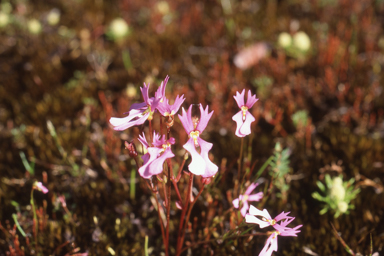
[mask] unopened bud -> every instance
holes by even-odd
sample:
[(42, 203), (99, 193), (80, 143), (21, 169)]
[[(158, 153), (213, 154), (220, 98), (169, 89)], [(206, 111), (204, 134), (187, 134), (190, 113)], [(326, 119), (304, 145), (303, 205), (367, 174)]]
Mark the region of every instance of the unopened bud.
[(166, 124), (167, 128), (171, 128), (174, 124), (174, 116), (172, 115), (170, 115), (166, 117)]
[(125, 143), (125, 148), (129, 151), (129, 155), (134, 158), (138, 156), (138, 154), (136, 150), (135, 145), (131, 142), (132, 143), (128, 143), (126, 140)]

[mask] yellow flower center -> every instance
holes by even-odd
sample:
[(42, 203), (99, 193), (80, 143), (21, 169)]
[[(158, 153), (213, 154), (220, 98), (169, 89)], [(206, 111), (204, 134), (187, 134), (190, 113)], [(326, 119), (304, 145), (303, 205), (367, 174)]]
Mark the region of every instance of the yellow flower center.
[(199, 133), (201, 132), (197, 131), (191, 131), (193, 132), (189, 132), (191, 133), (189, 134), (191, 138), (193, 138), (195, 146), (199, 145), (198, 144), (197, 140), (199, 137)]
[(243, 121), (245, 121), (246, 114), (248, 110), (248, 107), (246, 106), (242, 106), (241, 108), (243, 116)]
[(275, 219), (269, 220), (271, 219), (267, 219), (264, 217), (263, 216), (262, 220), (267, 222), (271, 224), (269, 225), (273, 225), (272, 226), (276, 224), (276, 220)]
[(249, 196), (247, 195), (243, 195), (242, 201), (244, 202), (248, 200)]

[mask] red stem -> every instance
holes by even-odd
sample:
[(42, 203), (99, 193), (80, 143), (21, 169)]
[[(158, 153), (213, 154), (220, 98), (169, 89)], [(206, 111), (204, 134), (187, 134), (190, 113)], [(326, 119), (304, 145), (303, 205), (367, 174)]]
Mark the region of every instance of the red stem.
[(176, 255), (179, 256), (181, 252), (182, 244), (182, 234), (184, 230), (183, 228), (184, 226), (184, 222), (185, 216), (188, 206), (188, 204), (190, 200), (190, 196), (193, 179), (193, 175), (191, 172), (190, 175), (187, 192), (185, 198), (185, 202), (183, 205), (182, 214), (180, 219), (178, 235), (177, 246)]

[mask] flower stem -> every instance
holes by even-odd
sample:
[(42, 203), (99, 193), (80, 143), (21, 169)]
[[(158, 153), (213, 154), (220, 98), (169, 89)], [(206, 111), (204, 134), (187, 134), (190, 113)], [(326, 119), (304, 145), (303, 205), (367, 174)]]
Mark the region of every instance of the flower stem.
[(165, 248), (166, 256), (170, 255), (168, 253), (168, 241), (166, 241), (166, 237), (165, 235), (163, 222), (160, 214), (160, 207), (161, 207), (157, 198), (157, 194), (158, 193), (154, 192), (154, 197), (156, 201), (157, 207), (158, 216), (160, 223), (160, 224), (162, 235), (163, 240)]
[[(171, 169), (170, 162), (171, 161), (167, 162), (168, 170), (167, 188), (167, 220), (166, 233), (166, 237), (167, 247), (169, 250), (169, 235), (170, 217), (171, 199)], [(168, 255), (168, 252), (165, 253)]]
[(237, 196), (239, 197), (240, 196), (241, 184), (241, 179), (242, 175), (241, 174), (242, 170), (243, 156), (244, 141), (244, 137), (242, 137), (241, 140), (241, 145), (239, 158), (238, 163), (238, 192)]
[[(185, 220), (185, 225), (184, 230), (185, 230), (188, 224), (191, 212), (194, 205), (199, 197), (203, 191), (205, 187), (205, 185), (204, 183), (198, 194), (194, 199), (194, 201), (190, 204), (186, 219)], [(184, 231), (181, 237), (181, 244), (183, 244), (185, 235), (185, 233)]]
[(190, 174), (187, 192), (185, 197), (185, 201), (183, 205), (182, 214), (180, 219), (178, 235), (177, 246), (176, 255), (178, 256), (180, 255), (183, 241), (182, 238), (183, 231), (186, 231), (182, 228), (184, 227), (184, 221), (186, 213), (190, 199), (191, 187), (192, 187), (193, 177), (194, 176), (191, 172)]

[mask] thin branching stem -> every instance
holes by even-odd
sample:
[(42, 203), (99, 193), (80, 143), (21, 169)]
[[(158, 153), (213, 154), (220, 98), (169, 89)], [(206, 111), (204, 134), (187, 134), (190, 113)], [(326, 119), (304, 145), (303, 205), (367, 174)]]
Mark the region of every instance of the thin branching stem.
[[(167, 169), (168, 173), (167, 186), (167, 218), (166, 235), (168, 247), (169, 249), (169, 235), (170, 217), (171, 199), (171, 172), (173, 175), (172, 167), (170, 159), (167, 159)], [(170, 128), (168, 128), (167, 131), (167, 140), (171, 139), (170, 138)]]
[[(185, 220), (184, 226), (184, 230), (186, 229), (188, 224), (191, 212), (194, 205), (199, 197), (203, 191), (205, 187), (205, 185), (204, 183), (198, 194), (194, 199), (194, 201), (190, 204), (186, 219)], [(183, 244), (185, 236), (185, 232), (183, 232), (181, 239), (181, 244)]]
[(168, 244), (169, 245), (168, 241), (166, 241), (165, 231), (164, 230), (164, 226), (161, 216), (160, 211), (160, 207), (161, 207), (156, 194), (154, 194), (155, 200), (156, 200), (158, 216), (160, 223), (161, 230), (162, 232), (162, 236), (164, 243), (166, 255), (167, 256), (169, 255), (168, 250), (169, 252), (168, 248)]
[(184, 154), (184, 158), (182, 164), (180, 166), (177, 177), (176, 178), (177, 183), (179, 180), (180, 180), (183, 168), (187, 159), (187, 157), (186, 157), (188, 153), (187, 152)]
[(176, 255), (179, 256), (181, 252), (182, 244), (182, 235), (185, 230), (183, 229), (184, 225), (184, 221), (190, 199), (191, 188), (192, 186), (193, 178), (194, 174), (190, 173), (188, 187), (187, 192), (185, 198), (185, 202), (184, 202), (181, 216), (179, 226), (178, 236), (177, 245)]

